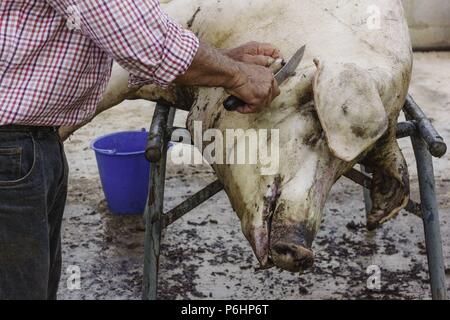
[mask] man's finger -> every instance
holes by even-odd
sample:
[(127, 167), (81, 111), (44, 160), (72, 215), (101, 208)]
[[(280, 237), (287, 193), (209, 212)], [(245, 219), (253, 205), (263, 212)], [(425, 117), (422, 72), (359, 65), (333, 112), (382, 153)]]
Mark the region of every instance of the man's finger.
[(271, 44), (267, 43), (259, 43), (258, 46), (257, 55), (262, 55), (271, 57), (275, 59), (283, 58), (279, 49), (278, 49)]
[(248, 55), (248, 54), (243, 57), (243, 62), (251, 64), (259, 65), (261, 66), (268, 67), (273, 60), (271, 57), (262, 55)]
[(256, 111), (256, 110), (248, 105), (247, 105), (237, 108), (237, 111), (242, 114), (248, 114), (255, 113)]

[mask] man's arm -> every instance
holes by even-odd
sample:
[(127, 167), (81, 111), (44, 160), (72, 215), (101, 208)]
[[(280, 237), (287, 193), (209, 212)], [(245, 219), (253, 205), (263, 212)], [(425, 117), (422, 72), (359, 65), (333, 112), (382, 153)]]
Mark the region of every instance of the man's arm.
[[(269, 58), (275, 58), (279, 57), (279, 53), (273, 53), (270, 57), (268, 52), (264, 56), (264, 52), (251, 54), (253, 64), (242, 63), (228, 57), (226, 52), (215, 49), (201, 42), (198, 51), (186, 73), (177, 77), (175, 83), (187, 85), (211, 87), (223, 87), (231, 94), (246, 102), (246, 106), (238, 108), (238, 111), (242, 113), (252, 113), (260, 111), (269, 105), (275, 97), (279, 95), (279, 90), (273, 74), (271, 70), (258, 64), (268, 64)], [(235, 56), (231, 53), (227, 54), (236, 59), (243, 60), (243, 58)], [(254, 43), (249, 47), (254, 47), (259, 44)]]
[(260, 66), (250, 65), (237, 62), (227, 57), (220, 51), (200, 43), (194, 34), (178, 25), (163, 13), (158, 0), (45, 0), (69, 21), (76, 21), (79, 25), (80, 31), (123, 67), (131, 73), (130, 80), (132, 85), (142, 85), (154, 83), (164, 87), (175, 81), (179, 84), (209, 86), (221, 86), (244, 101), (249, 105), (238, 110), (242, 112), (255, 112), (268, 105), (278, 93), (278, 89), (272, 75), (269, 70)]

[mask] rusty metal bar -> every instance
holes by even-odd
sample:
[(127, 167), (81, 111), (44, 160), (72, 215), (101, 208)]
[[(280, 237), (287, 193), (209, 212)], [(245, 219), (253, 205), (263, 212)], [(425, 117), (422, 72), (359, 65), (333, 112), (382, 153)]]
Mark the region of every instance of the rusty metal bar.
[(414, 120), (417, 125), (417, 129), (420, 135), (423, 139), (432, 155), (439, 158), (445, 154), (447, 150), (447, 146), (444, 141), (425, 114), (421, 109), (416, 103), (410, 95), (408, 95), (403, 109), (409, 120)]
[(424, 227), (430, 279), (432, 298), (435, 300), (447, 300), (447, 291), (443, 252), (442, 251), (442, 243), (440, 229), (438, 206), (435, 190), (435, 181), (432, 156), (428, 150), (426, 142), (422, 138), (412, 136), (412, 141), (417, 164), (420, 191), (422, 216)]
[(153, 161), (150, 172), (150, 185), (148, 201), (144, 217), (146, 228), (144, 244), (144, 267), (143, 290), (142, 296), (143, 300), (156, 300), (157, 294), (160, 248), (161, 235), (163, 228), (162, 220), (164, 199), (165, 184), (166, 164), (169, 139), (166, 128), (173, 125), (176, 110), (160, 104), (156, 104), (155, 113), (150, 130), (150, 135), (149, 144), (152, 149), (150, 157)]
[(169, 106), (161, 104), (157, 104), (155, 109), (151, 126), (149, 132), (148, 142), (145, 154), (147, 159), (152, 163), (158, 162), (162, 158), (164, 144), (163, 139), (166, 135), (167, 122), (171, 108)]
[(417, 129), (416, 124), (414, 121), (408, 121), (404, 122), (401, 122), (397, 124), (397, 130), (396, 134), (398, 139), (409, 137), (416, 134), (417, 133)]
[[(363, 184), (363, 189), (362, 187), (365, 207), (366, 216), (367, 216), (371, 213), (373, 205), (370, 192), (370, 187), (371, 183), (367, 185), (366, 180), (365, 180)], [(360, 165), (361, 173), (365, 175), (369, 178), (370, 170), (369, 168), (363, 165)]]
[(223, 190), (223, 184), (218, 180), (215, 181), (189, 198), (168, 212), (163, 216), (163, 224), (164, 228), (165, 228), (176, 221), (195, 208), (212, 197), (213, 196)]

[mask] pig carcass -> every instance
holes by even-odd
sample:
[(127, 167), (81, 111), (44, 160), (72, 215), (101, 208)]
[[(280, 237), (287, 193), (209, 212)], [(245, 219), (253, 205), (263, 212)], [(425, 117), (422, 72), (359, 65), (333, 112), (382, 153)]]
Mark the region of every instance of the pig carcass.
[[(295, 75), (281, 85), (281, 94), (268, 109), (259, 114), (246, 115), (225, 111), (221, 104), (227, 96), (222, 88), (174, 88), (164, 92), (154, 86), (148, 86), (132, 91), (126, 87), (128, 74), (117, 66), (103, 102), (99, 107), (99, 112), (127, 98), (164, 99), (174, 103), (191, 106), (187, 127), (192, 130), (195, 121), (201, 121), (204, 129), (215, 128), (223, 132), (227, 129), (278, 129), (280, 162), (277, 172), (271, 175), (262, 175), (262, 164), (248, 165), (213, 164), (214, 170), (223, 184), (232, 205), (241, 220), (242, 228), (262, 267), (276, 266), (294, 272), (310, 267), (315, 259), (311, 247), (319, 227), (326, 198), (332, 186), (343, 174), (360, 161), (373, 170), (374, 181), (371, 191), (373, 208), (367, 219), (367, 227), (372, 230), (397, 214), (408, 202), (409, 194), (407, 165), (395, 139), (395, 126), (409, 86), (412, 64), (411, 45), (401, 0), (226, 0), (173, 0), (163, 2), (163, 9), (172, 17), (195, 32), (202, 40), (220, 48), (230, 48), (249, 41), (269, 42), (280, 48), (285, 57), (289, 57), (303, 44), (308, 45), (305, 56)], [(64, 128), (62, 134), (67, 135), (74, 128)]]

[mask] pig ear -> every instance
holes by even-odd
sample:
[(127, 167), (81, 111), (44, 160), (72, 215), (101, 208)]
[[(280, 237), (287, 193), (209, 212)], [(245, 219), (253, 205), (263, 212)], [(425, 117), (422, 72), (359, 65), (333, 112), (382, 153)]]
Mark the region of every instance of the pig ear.
[(315, 60), (318, 69), (313, 83), (315, 106), (330, 149), (335, 156), (350, 163), (376, 142), (385, 132), (388, 126), (388, 119), (378, 91), (374, 81), (368, 72), (352, 63), (342, 64), (335, 63), (331, 64), (321, 63)]

